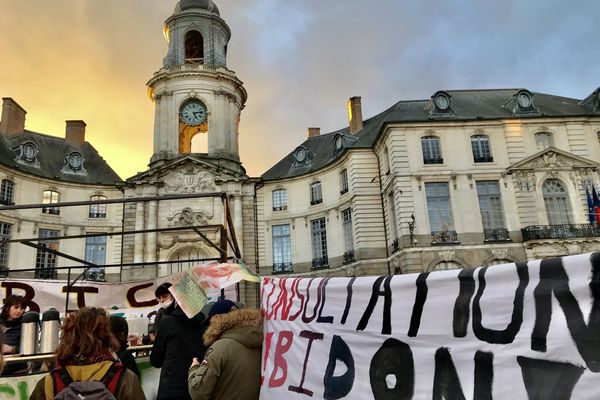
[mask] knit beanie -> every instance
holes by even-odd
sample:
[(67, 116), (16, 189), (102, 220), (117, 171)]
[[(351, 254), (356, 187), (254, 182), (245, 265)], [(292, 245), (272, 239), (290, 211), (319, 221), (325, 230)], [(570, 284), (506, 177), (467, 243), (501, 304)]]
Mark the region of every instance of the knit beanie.
[(223, 299), (215, 303), (211, 308), (208, 315), (208, 319), (215, 315), (220, 314), (225, 314), (231, 311), (232, 308), (237, 307), (235, 303), (232, 301), (227, 299)]

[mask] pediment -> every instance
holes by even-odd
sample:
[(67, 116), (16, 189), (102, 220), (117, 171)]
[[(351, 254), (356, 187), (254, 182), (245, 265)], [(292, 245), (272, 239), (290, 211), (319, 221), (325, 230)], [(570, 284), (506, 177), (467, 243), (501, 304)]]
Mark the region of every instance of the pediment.
[[(189, 183), (192, 175), (197, 175), (198, 180), (205, 181), (212, 178), (212, 181), (219, 180), (238, 179), (243, 177), (238, 173), (219, 166), (216, 166), (210, 162), (190, 155), (186, 155), (168, 162), (151, 168), (128, 179), (127, 183), (159, 182), (164, 182), (167, 186), (172, 179), (179, 180), (186, 178)], [(205, 188), (211, 185), (196, 184), (195, 189), (200, 187)], [(190, 189), (184, 193), (198, 192), (198, 190)]]
[(597, 169), (600, 165), (593, 161), (553, 147), (550, 147), (510, 166), (507, 171), (533, 170), (561, 170), (584, 169)]

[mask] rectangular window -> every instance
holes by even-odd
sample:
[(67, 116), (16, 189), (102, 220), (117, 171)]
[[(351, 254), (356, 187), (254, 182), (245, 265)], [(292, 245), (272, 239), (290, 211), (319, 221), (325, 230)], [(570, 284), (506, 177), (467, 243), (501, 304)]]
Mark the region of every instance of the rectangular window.
[(345, 251), (344, 256), (344, 263), (353, 262), (354, 260), (353, 232), (352, 221), (352, 212), (351, 207), (347, 209), (342, 211), (342, 215), (344, 238)]
[[(56, 279), (57, 275), (56, 271), (57, 261), (56, 255), (40, 249), (38, 249), (36, 257), (35, 274), (35, 278), (42, 279)], [(51, 238), (59, 236), (59, 230), (39, 229), (38, 238)], [(49, 249), (58, 250), (58, 240), (47, 240), (45, 241), (40, 241), (39, 244), (44, 245)]]
[(107, 236), (95, 236), (86, 238), (85, 260), (98, 266), (98, 268), (91, 268), (86, 272), (86, 280), (103, 281), (105, 277), (104, 267), (106, 260), (106, 252)]
[[(0, 243), (0, 277), (7, 277), (8, 272), (9, 268), (8, 264), (9, 250), (9, 243)], [(0, 239), (5, 240), (10, 240), (11, 236), (11, 231), (12, 225), (4, 222), (0, 222)]]
[(14, 200), (14, 182), (5, 178), (1, 183), (0, 190), (0, 204), (5, 205), (13, 205), (14, 203), (13, 198)]
[(344, 194), (348, 192), (348, 180), (347, 171), (348, 170), (344, 169), (340, 172), (340, 194)]
[(426, 183), (425, 185), (428, 211), (430, 227), (432, 234), (435, 232), (450, 231), (454, 231), (453, 219), (451, 207), (448, 183)]
[[(43, 195), (42, 204), (55, 204), (59, 202), (60, 196), (58, 192), (50, 190), (43, 191)], [(61, 210), (57, 207), (42, 207), (42, 213), (47, 214), (59, 215)]]
[(283, 189), (273, 190), (272, 195), (273, 211), (283, 211), (287, 210), (287, 190)]
[(326, 223), (325, 218), (321, 218), (316, 220), (311, 221), (312, 248), (313, 252), (313, 269), (328, 268), (327, 244), (326, 231)]
[(289, 223), (284, 225), (276, 225), (272, 226), (273, 257), (273, 272), (292, 272), (291, 251), (291, 232)]
[(311, 205), (314, 205), (322, 203), (323, 199), (322, 198), (322, 193), (321, 182), (316, 182), (312, 184), (311, 183), (310, 189)]
[(499, 181), (477, 181), (476, 184), (478, 199), (484, 232), (485, 240), (509, 240), (508, 232), (505, 226)]
[[(107, 210), (107, 204), (91, 204), (89, 207), (89, 218), (106, 218)], [(102, 195), (90, 196), (90, 201), (103, 201), (107, 199), (107, 197)]]
[(422, 137), (421, 139), (423, 158), (424, 164), (443, 164), (443, 160), (441, 150), (439, 137), (434, 136)]

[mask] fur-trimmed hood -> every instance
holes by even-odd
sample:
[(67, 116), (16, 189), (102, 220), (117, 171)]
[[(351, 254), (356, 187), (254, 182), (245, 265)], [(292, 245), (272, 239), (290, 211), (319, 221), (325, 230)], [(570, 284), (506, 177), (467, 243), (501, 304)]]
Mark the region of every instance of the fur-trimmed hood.
[(204, 344), (209, 347), (220, 338), (228, 338), (236, 341), (249, 348), (261, 347), (263, 338), (262, 322), (262, 312), (258, 309), (242, 309), (231, 311), (226, 314), (220, 314), (218, 318), (211, 318), (210, 324), (203, 336)]

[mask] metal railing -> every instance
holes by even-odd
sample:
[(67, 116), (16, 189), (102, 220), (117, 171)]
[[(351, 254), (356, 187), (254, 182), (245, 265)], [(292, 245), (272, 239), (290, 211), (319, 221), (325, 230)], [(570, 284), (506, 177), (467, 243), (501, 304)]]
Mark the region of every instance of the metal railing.
[(447, 244), (458, 244), (457, 232), (453, 230), (446, 230), (442, 231), (431, 231), (432, 241), (432, 245)]
[(501, 241), (511, 241), (508, 230), (504, 228), (499, 228), (501, 229), (484, 229), (484, 239), (486, 242)]
[(312, 269), (314, 270), (325, 269), (329, 268), (328, 259), (326, 258), (317, 258), (312, 260)]
[(558, 239), (578, 238), (595, 237), (600, 237), (600, 225), (596, 224), (563, 224), (559, 225), (538, 225), (528, 226), (521, 229), (524, 243), (525, 242), (533, 240)]
[(273, 274), (284, 273), (293, 272), (292, 265), (292, 263), (275, 263), (273, 266)]
[(350, 263), (355, 261), (354, 251), (348, 251), (343, 254), (344, 259), (343, 263), (346, 264)]

